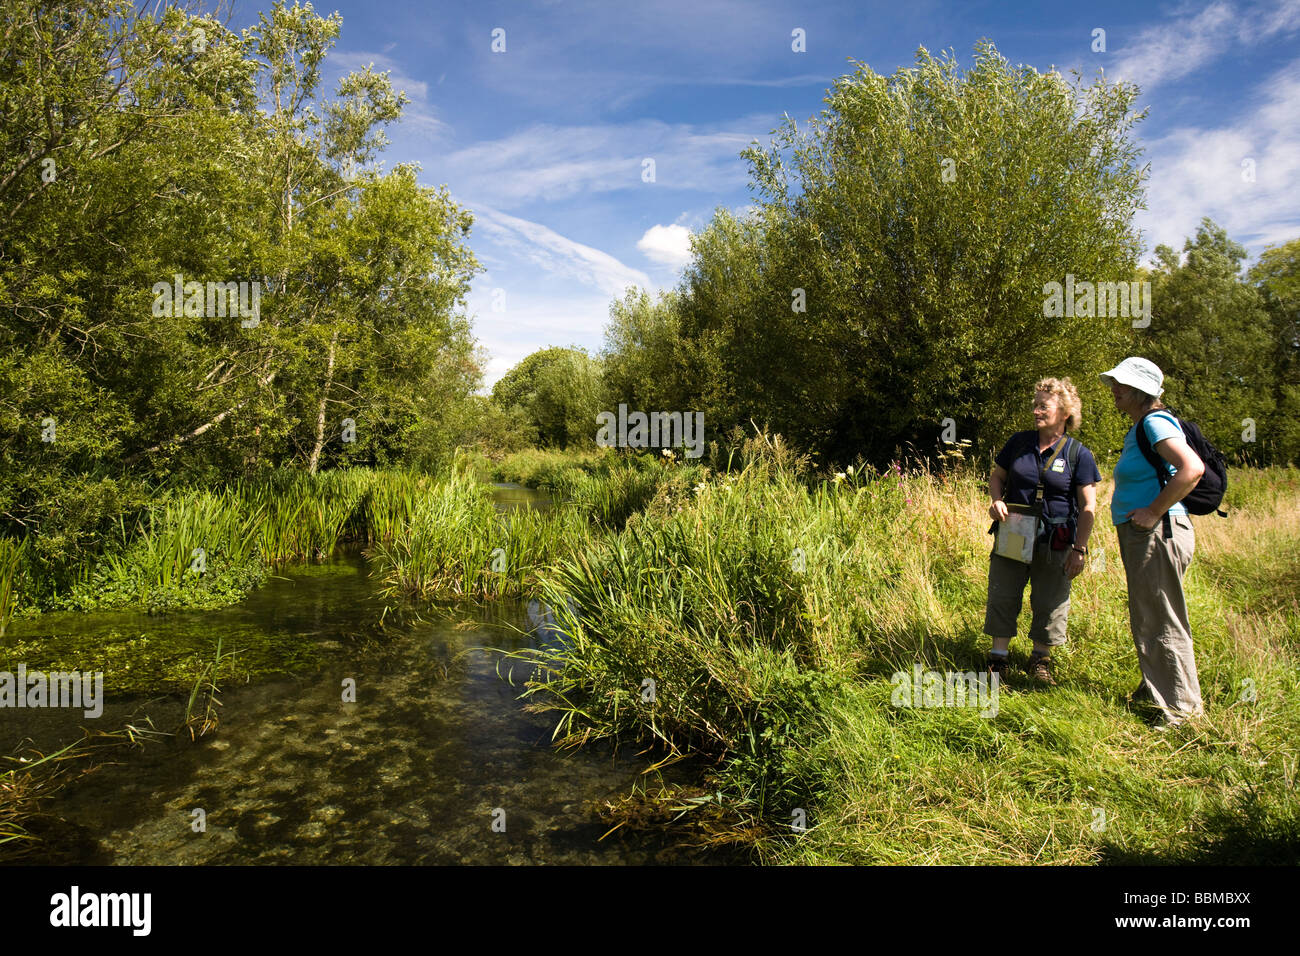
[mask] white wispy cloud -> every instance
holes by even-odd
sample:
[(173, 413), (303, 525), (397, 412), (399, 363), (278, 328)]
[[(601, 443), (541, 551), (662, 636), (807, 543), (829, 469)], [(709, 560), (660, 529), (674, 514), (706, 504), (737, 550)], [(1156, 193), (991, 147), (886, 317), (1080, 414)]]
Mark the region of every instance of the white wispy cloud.
[[(513, 5), (490, 24), (505, 30), (506, 51), (492, 53), (488, 23), (477, 17), (466, 18), (457, 34), (457, 43), (473, 56), (474, 82), (479, 88), (494, 90), (550, 107), (558, 100), (585, 115), (602, 115), (663, 88), (686, 82), (692, 85), (771, 86), (830, 85), (830, 77), (816, 73), (809, 56), (792, 51), (792, 28), (806, 29), (808, 48), (824, 51), (838, 29), (833, 13), (791, 6), (783, 0), (657, 0), (613, 5), (605, 0), (565, 0), (561, 11), (541, 13), (527, 5)], [(613, 63), (612, 69), (592, 68), (592, 64)], [(883, 19), (878, 12), (871, 16), (875, 23)]]
[(656, 225), (647, 230), (637, 244), (637, 248), (654, 262), (673, 267), (684, 266), (691, 258), (691, 231), (680, 224)]
[(479, 231), (491, 242), (511, 252), (518, 258), (531, 262), (553, 276), (577, 281), (610, 296), (621, 296), (630, 284), (652, 289), (652, 283), (644, 272), (626, 265), (610, 254), (568, 238), (541, 224), (509, 215), (483, 203), (465, 202), (476, 216), (474, 230)]
[(1240, 45), (1249, 45), (1300, 29), (1300, 0), (1286, 0), (1242, 6), (1220, 0), (1194, 11), (1186, 6), (1175, 19), (1148, 27), (1117, 51), (1117, 61), (1110, 71), (1111, 78), (1135, 82), (1147, 93), (1157, 86), (1192, 74)]
[[(622, 124), (571, 126), (538, 124), (496, 140), (484, 141), (429, 161), (430, 173), (439, 180), (457, 183), (458, 190), (475, 195), (501, 209), (536, 200), (559, 200), (578, 195), (637, 189), (691, 189), (717, 193), (744, 187), (748, 180), (748, 168), (738, 154), (755, 138), (764, 143), (775, 122), (770, 115), (758, 115), (731, 120), (710, 126), (665, 123), (651, 118)], [(654, 159), (654, 182), (643, 181), (643, 160)]]
[[(1217, 127), (1179, 127), (1146, 145), (1152, 173), (1147, 188), (1148, 208), (1137, 217), (1150, 249), (1160, 242), (1180, 249), (1185, 238), (1193, 234), (1202, 216), (1209, 216), (1228, 230), (1228, 234), (1257, 254), (1264, 246), (1300, 237), (1300, 193), (1294, 186), (1300, 179), (1300, 131), (1294, 119), (1300, 112), (1300, 58), (1260, 82), (1254, 108), (1244, 106), (1237, 121)], [(1245, 160), (1253, 160), (1253, 183), (1243, 176)]]

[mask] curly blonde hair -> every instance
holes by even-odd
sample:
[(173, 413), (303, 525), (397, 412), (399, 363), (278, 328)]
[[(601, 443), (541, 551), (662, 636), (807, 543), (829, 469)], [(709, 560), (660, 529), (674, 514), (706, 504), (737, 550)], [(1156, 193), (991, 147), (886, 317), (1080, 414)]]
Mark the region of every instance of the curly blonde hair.
[(1077, 430), (1081, 423), (1081, 402), (1077, 389), (1068, 377), (1061, 378), (1048, 377), (1039, 380), (1034, 387), (1034, 392), (1045, 392), (1056, 398), (1060, 406), (1066, 410), (1068, 416), (1065, 425), (1066, 430)]

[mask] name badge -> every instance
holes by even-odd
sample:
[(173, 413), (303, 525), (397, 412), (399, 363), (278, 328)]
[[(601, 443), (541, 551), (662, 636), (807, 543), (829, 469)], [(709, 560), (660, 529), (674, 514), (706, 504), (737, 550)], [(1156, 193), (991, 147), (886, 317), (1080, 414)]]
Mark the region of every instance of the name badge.
[(1058, 458), (1053, 463), (1050, 470), (1057, 473), (1061, 473), (1064, 471), (1066, 462), (1063, 458)]

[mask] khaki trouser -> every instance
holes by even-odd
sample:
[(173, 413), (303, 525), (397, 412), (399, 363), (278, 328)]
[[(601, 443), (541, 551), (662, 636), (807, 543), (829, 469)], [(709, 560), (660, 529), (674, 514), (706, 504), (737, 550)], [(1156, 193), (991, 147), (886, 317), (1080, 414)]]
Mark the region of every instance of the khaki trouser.
[(1040, 541), (1035, 547), (1032, 565), (1028, 565), (993, 553), (990, 562), (984, 634), (1000, 638), (1014, 638), (1026, 582), (1030, 583), (1030, 598), (1032, 620), (1028, 635), (1035, 643), (1057, 647), (1065, 643), (1072, 580), (1065, 572), (1065, 559), (1070, 550), (1052, 551), (1048, 543)]
[(1164, 538), (1163, 520), (1150, 532), (1139, 531), (1130, 521), (1117, 525), (1121, 557), (1125, 568), (1129, 599), (1130, 622), (1143, 679), (1143, 687), (1171, 724), (1177, 724), (1187, 717), (1201, 715), (1203, 708), (1183, 587), (1183, 576), (1192, 559), (1195, 543), (1191, 520), (1186, 515), (1170, 515), (1172, 538)]

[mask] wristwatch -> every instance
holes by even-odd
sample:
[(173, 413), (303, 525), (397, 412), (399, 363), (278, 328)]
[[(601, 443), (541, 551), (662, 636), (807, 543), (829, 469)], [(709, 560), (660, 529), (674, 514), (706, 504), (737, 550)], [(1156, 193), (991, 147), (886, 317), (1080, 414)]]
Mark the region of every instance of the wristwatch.
[(1085, 555), (1087, 554), (1087, 547), (1079, 547), (1075, 545), (1072, 545), (1072, 550)]

